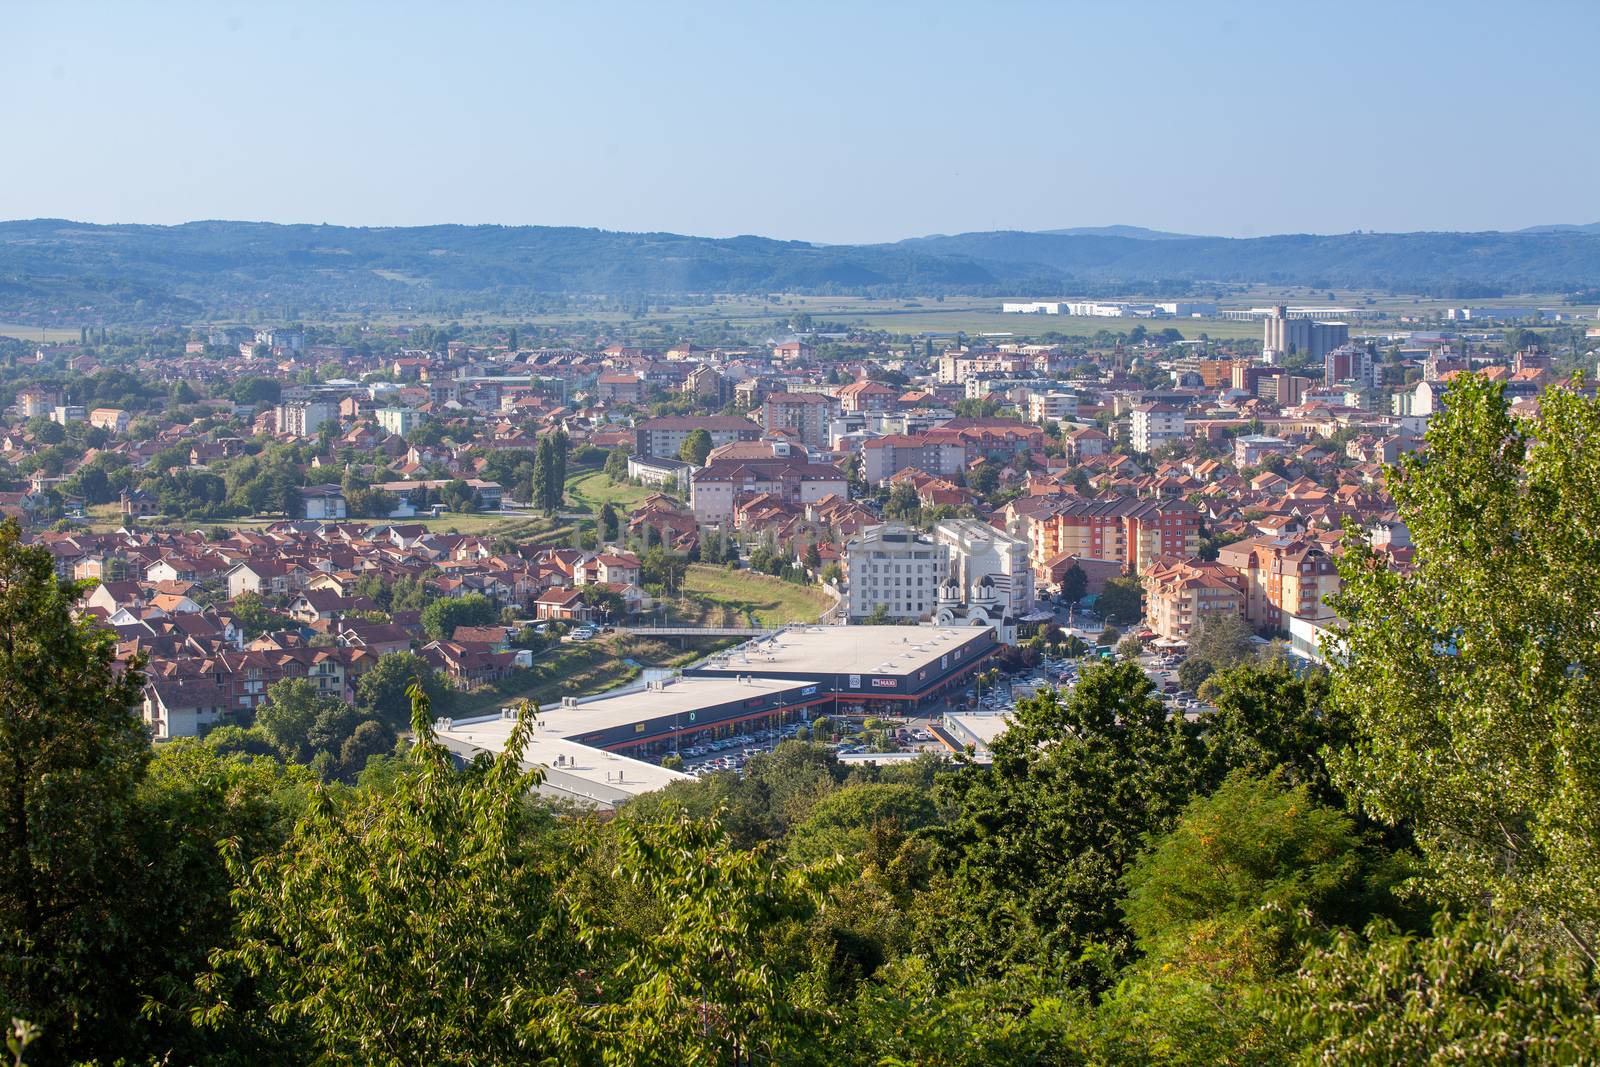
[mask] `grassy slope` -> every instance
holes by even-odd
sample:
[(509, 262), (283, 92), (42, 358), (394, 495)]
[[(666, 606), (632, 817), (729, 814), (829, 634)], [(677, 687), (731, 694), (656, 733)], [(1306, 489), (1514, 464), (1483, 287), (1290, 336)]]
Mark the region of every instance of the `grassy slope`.
[(814, 587), (804, 587), (769, 576), (741, 570), (733, 572), (717, 566), (697, 564), (688, 568), (683, 588), (687, 595), (736, 610), (742, 621), (750, 611), (754, 613), (759, 626), (776, 626), (794, 622), (814, 622), (831, 605), (827, 594)]
[(610, 502), (620, 510), (627, 512), (637, 507), (652, 490), (626, 483), (613, 484), (603, 470), (578, 470), (568, 475), (565, 485), (568, 503), (573, 510), (597, 513), (606, 502)]
[(700, 658), (725, 642), (703, 644), (687, 650), (675, 649), (661, 642), (618, 635), (614, 635), (584, 643), (555, 645), (536, 658), (533, 667), (519, 676), (519, 687), (509, 692), (494, 691), (462, 696), (457, 700), (453, 715), (463, 718), (492, 713), (499, 707), (520, 700), (530, 700), (545, 708), (558, 705), (561, 697), (594, 695), (627, 683), (637, 677), (642, 668), (624, 661), (629, 659), (649, 666), (680, 666)]

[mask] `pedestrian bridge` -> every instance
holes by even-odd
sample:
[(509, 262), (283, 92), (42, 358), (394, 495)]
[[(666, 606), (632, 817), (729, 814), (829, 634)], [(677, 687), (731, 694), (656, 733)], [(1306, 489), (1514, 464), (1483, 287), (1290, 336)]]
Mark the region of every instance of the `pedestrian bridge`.
[(775, 628), (741, 627), (642, 626), (638, 627), (616, 627), (616, 632), (642, 636), (679, 637), (757, 637), (770, 635), (776, 632)]

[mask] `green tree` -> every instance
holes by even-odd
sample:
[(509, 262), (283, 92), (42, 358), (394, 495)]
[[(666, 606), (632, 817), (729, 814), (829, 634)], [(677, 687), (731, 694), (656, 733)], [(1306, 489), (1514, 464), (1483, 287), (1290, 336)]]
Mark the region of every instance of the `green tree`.
[(598, 535), (601, 542), (608, 543), (616, 541), (620, 532), (620, 519), (616, 508), (611, 502), (607, 501), (602, 506), (598, 515)]
[(967, 477), (968, 487), (980, 496), (987, 497), (995, 493), (999, 487), (1000, 465), (990, 460), (986, 460), (970, 471)]
[(1389, 890), (1405, 871), (1392, 858), (1369, 842), (1345, 812), (1315, 803), (1306, 787), (1286, 788), (1279, 778), (1258, 779), (1236, 771), (1215, 793), (1189, 801), (1171, 830), (1156, 837), (1124, 876), (1128, 894), (1122, 909), (1140, 947), (1150, 959), (1220, 981), (1270, 978), (1290, 968), (1304, 954), (1300, 938), (1338, 927), (1360, 927), (1376, 913), (1393, 910)]
[(679, 458), (696, 467), (704, 466), (708, 455), (712, 449), (713, 443), (709, 432), (702, 428), (698, 428), (687, 434), (679, 448)]
[(1382, 920), (1370, 924), (1363, 936), (1345, 933), (1308, 961), (1299, 978), (1276, 1002), (1270, 1018), (1301, 1049), (1295, 1063), (1560, 1063), (1600, 1062), (1600, 1018), (1594, 1011), (1594, 985), (1586, 969), (1522, 931), (1472, 916), (1457, 918), (1441, 912), (1429, 937), (1408, 936)]
[(675, 596), (680, 590), (689, 565), (685, 558), (656, 544), (641, 556), (641, 573), (643, 581), (661, 586), (669, 596)]
[(1095, 605), (1096, 610), (1108, 623), (1113, 622), (1126, 626), (1139, 622), (1143, 616), (1143, 591), (1138, 579), (1129, 577), (1117, 577), (1108, 580)]
[(859, 856), (865, 854), (872, 834), (886, 826), (905, 832), (917, 830), (934, 822), (936, 811), (931, 793), (922, 787), (899, 783), (863, 783), (848, 786), (829, 792), (814, 803), (806, 816), (786, 837), (785, 843), (792, 856), (814, 862), (833, 855)]
[(458, 626), (491, 626), (498, 620), (498, 612), (493, 602), (483, 594), (470, 593), (463, 596), (439, 598), (422, 610), (421, 623), (426, 633), (436, 640), (449, 640)]
[(1229, 614), (1213, 614), (1202, 620), (1190, 634), (1188, 658), (1207, 663), (1214, 671), (1255, 660), (1257, 646), (1249, 626), (1241, 616)]
[(0, 522), (0, 830), (6, 845), (0, 852), (0, 1014), (25, 1018), (45, 1028), (44, 1046), (51, 1058), (67, 1061), (100, 1040), (114, 1042), (132, 1020), (118, 1013), (133, 1011), (126, 971), (138, 962), (121, 954), (137, 951), (127, 920), (126, 888), (141, 867), (133, 838), (135, 793), (150, 756), (150, 745), (139, 718), (128, 711), (141, 703), (141, 663), (115, 670), (115, 634), (74, 615), (74, 601), (86, 586), (58, 581), (52, 554), (42, 546), (22, 546), (15, 521)]
[(441, 714), (448, 714), (451, 691), (427, 660), (411, 652), (393, 652), (381, 656), (371, 670), (360, 677), (356, 687), (358, 705), (373, 712), (380, 720), (393, 725), (406, 723), (412, 704), (408, 691), (414, 680), (420, 681), (430, 706)]
[(628, 478), (628, 453), (621, 448), (613, 450), (608, 454), (603, 468), (609, 480), (614, 484), (626, 482)]
[(237, 905), (237, 941), (214, 956), (217, 969), (201, 983), (215, 1001), (206, 1018), (216, 1023), (231, 1021), (236, 1011), (229, 975), (238, 973), (257, 990), (267, 1009), (259, 1023), (305, 1034), (311, 1058), (334, 1062), (467, 1064), (558, 1059), (558, 1017), (572, 1014), (571, 1001), (550, 997), (579, 961), (553, 917), (552, 878), (525, 848), (533, 812), (524, 800), (539, 778), (520, 763), (533, 715), (525, 706), (502, 754), (457, 771), (449, 752), (433, 738), (429, 702), (415, 690), (408, 764), (388, 794), (358, 794), (342, 807), (320, 792), (281, 850), (251, 865), (228, 848)]
[(256, 721), (284, 758), (305, 763), (317, 749), (328, 747), (312, 742), (311, 735), (319, 717), (333, 706), (348, 708), (342, 701), (319, 692), (316, 686), (305, 678), (285, 678), (268, 687), (265, 701), (256, 709)]
[(1389, 483), (1398, 511), (1412, 533), (1413, 567), (1396, 572), (1353, 533), (1338, 564), (1343, 586), (1332, 605), (1346, 622), (1334, 644), (1333, 701), (1353, 726), (1353, 745), (1335, 761), (1335, 783), (1367, 812), (1386, 823), (1410, 826), (1427, 861), (1424, 883), (1447, 900), (1512, 914), (1563, 943), (1592, 966), (1600, 962), (1600, 772), (1600, 735), (1592, 714), (1600, 702), (1600, 634), (1593, 622), (1600, 596), (1600, 401), (1561, 388), (1546, 392), (1534, 422), (1513, 417), (1499, 387), (1469, 374), (1448, 389), (1444, 411), (1430, 421), (1425, 458), (1407, 456)]
[(567, 474), (567, 463), (570, 450), (570, 440), (565, 431), (558, 429), (553, 436), (552, 475), (549, 486), (551, 496), (549, 507), (551, 512), (559, 511), (564, 504), (565, 486)]
[(251, 639), (263, 633), (276, 628), (283, 624), (283, 620), (272, 612), (267, 606), (265, 601), (259, 594), (252, 592), (245, 592), (234, 598), (229, 605), (229, 610), (247, 639)]
[(554, 510), (551, 505), (556, 464), (554, 444), (550, 436), (541, 437), (536, 454), (533, 476), (533, 494), (532, 505), (548, 514)]
[(464, 480), (457, 478), (446, 483), (440, 491), (440, 499), (451, 512), (468, 513), (476, 511), (478, 507), (478, 495)]
[(340, 747), (339, 758), (341, 774), (347, 778), (352, 778), (362, 773), (372, 757), (388, 753), (394, 748), (395, 734), (392, 728), (380, 720), (368, 718), (359, 721)]
[(1327, 761), (1349, 744), (1348, 722), (1328, 701), (1329, 681), (1326, 672), (1319, 670), (1296, 672), (1282, 657), (1227, 669), (1215, 675), (1210, 699), (1215, 706), (1204, 735), (1211, 782), (1218, 782), (1235, 770), (1258, 776), (1280, 774), (1289, 786), (1306, 786), (1317, 802), (1342, 807), (1345, 799), (1331, 784)]
[(768, 946), (772, 931), (804, 921), (817, 911), (836, 866), (796, 867), (771, 860), (763, 851), (737, 847), (715, 822), (681, 819), (662, 822), (620, 820), (614, 826), (615, 863), (636, 889), (633, 905), (653, 918), (648, 926), (616, 923), (609, 915), (578, 910), (580, 941), (600, 944), (618, 959), (604, 997), (579, 1011), (582, 1026), (564, 1058), (568, 1062), (650, 1063), (659, 1061), (667, 1048), (674, 1063), (697, 1065), (805, 1062), (815, 1057), (815, 1035), (826, 1019), (808, 992), (811, 975), (796, 959), (787, 963)]
[(1084, 981), (1094, 980), (1095, 967), (1079, 962), (1091, 945), (1107, 945), (1120, 956), (1130, 945), (1120, 912), (1121, 876), (1142, 847), (1144, 834), (1166, 831), (1198, 781), (1202, 751), (1196, 726), (1167, 713), (1140, 667), (1126, 661), (1089, 666), (1065, 699), (1052, 688), (1017, 703), (1010, 727), (990, 744), (993, 763), (988, 775), (956, 775), (941, 779), (938, 788), (952, 817), (927, 831), (945, 879), (941, 893), (928, 905), (927, 948), (951, 974), (992, 974), (1009, 963), (1027, 961), (1052, 968), (1079, 970)]
[(1087, 593), (1087, 577), (1084, 571), (1077, 563), (1073, 563), (1063, 574), (1060, 585), (1060, 596), (1070, 604), (1077, 604)]
[(906, 522), (915, 523), (919, 520), (921, 513), (920, 499), (914, 487), (908, 482), (902, 482), (892, 488), (884, 508), (885, 517)]

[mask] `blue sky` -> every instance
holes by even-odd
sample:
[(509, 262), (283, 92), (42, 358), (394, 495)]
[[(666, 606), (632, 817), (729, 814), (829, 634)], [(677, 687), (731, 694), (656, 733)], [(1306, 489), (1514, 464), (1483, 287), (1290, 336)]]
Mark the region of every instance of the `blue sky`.
[(848, 242), (984, 229), (1037, 229), (1118, 223), (1227, 235), (1355, 230), (1485, 229), (1600, 220), (1600, 138), (1595, 137), (1600, 71), (1593, 62), (1600, 3), (1134, 3), (655, 3), (509, 4), (473, 3), (46, 3), (0, 1), (0, 218), (58, 216), (98, 222), (176, 222), (205, 217), (388, 226), (445, 222), (567, 225)]

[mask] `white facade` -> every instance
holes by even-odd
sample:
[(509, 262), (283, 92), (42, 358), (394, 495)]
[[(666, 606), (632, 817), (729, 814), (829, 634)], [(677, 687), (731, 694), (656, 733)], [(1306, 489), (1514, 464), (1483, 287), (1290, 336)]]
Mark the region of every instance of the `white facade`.
[(1132, 409), (1130, 416), (1130, 440), (1135, 452), (1148, 453), (1168, 442), (1181, 439), (1185, 433), (1185, 418), (1182, 410), (1163, 404), (1144, 404)]
[(848, 613), (853, 622), (868, 617), (881, 605), (891, 620), (920, 620), (930, 617), (935, 609), (939, 588), (946, 574), (946, 550), (926, 535), (904, 526), (881, 525), (869, 528), (846, 544), (843, 560), (848, 586)]
[(1060, 392), (1035, 393), (1030, 394), (1028, 398), (1028, 416), (1030, 421), (1041, 425), (1048, 421), (1069, 421), (1078, 418), (1079, 400), (1076, 394)]
[(423, 422), (422, 414), (413, 409), (396, 407), (384, 407), (376, 410), (376, 416), (379, 426), (388, 433), (404, 437)]
[(281, 435), (303, 437), (314, 436), (323, 423), (337, 417), (337, 407), (327, 402), (298, 400), (284, 403), (277, 408), (277, 432)]
[(947, 554), (946, 572), (948, 580), (957, 584), (967, 605), (984, 599), (983, 588), (992, 588), (997, 607), (1007, 614), (1019, 616), (1032, 611), (1035, 603), (1034, 577), (1030, 561), (1030, 543), (977, 519), (952, 519), (935, 525), (933, 539)]

